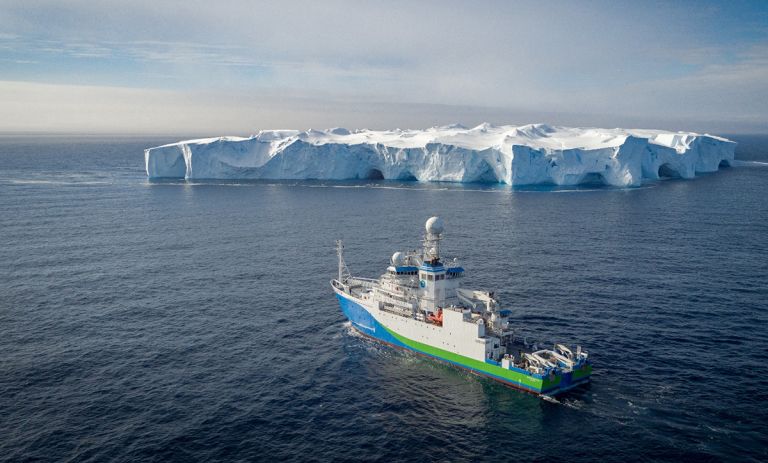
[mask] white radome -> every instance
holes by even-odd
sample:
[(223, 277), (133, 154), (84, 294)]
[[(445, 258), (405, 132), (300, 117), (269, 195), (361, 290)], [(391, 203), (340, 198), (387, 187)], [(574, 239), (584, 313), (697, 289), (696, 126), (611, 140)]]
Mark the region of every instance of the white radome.
[(425, 227), (427, 233), (434, 234), (441, 234), (444, 230), (444, 223), (443, 219), (437, 216), (429, 218), (426, 222)]
[(405, 254), (402, 252), (396, 252), (391, 256), (391, 261), (392, 265), (398, 267), (398, 266), (402, 266), (405, 260)]

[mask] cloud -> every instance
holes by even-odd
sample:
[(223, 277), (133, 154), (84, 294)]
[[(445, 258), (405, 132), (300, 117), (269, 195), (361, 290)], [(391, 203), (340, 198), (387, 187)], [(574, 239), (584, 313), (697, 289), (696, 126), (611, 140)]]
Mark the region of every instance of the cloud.
[(693, 120), (670, 117), (661, 119), (638, 116), (628, 117), (617, 113), (593, 114), (541, 110), (517, 110), (508, 108), (385, 101), (368, 101), (361, 103), (352, 98), (332, 98), (325, 95), (314, 97), (300, 97), (257, 93), (244, 95), (236, 92), (181, 91), (82, 85), (71, 85), (0, 81), (0, 126), (5, 133), (33, 132), (49, 133), (53, 132), (147, 134), (190, 136), (248, 135), (263, 129), (290, 128), (325, 128), (339, 126), (354, 128), (421, 128), (458, 122), (471, 126), (486, 121), (497, 124), (522, 124), (541, 121), (562, 125), (591, 126), (663, 127), (669, 129), (733, 133), (746, 130), (753, 132), (766, 130), (765, 120), (738, 119), (734, 122)]
[[(0, 10), (0, 60), (15, 64), (0, 71), (0, 79), (57, 84), (87, 83), (94, 88), (133, 87), (148, 96), (154, 91), (187, 96), (167, 100), (168, 105), (205, 100), (206, 111), (228, 112), (247, 103), (260, 107), (268, 104), (286, 120), (275, 119), (280, 126), (296, 120), (303, 127), (320, 119), (308, 101), (327, 105), (338, 116), (361, 112), (354, 108), (387, 102), (394, 114), (378, 111), (379, 120), (404, 126), (406, 120), (423, 125), (448, 114), (486, 114), (485, 120), (502, 115), (547, 116), (581, 126), (596, 121), (609, 126), (632, 121), (657, 127), (670, 121), (708, 122), (746, 121), (745, 129), (768, 119), (765, 59), (767, 8), (688, 4), (641, 4), (597, 1), (586, 4), (567, 2), (385, 2), (206, 2), (108, 1), (34, 2), (6, 0)], [(436, 116), (414, 117), (421, 109), (397, 116), (401, 107), (433, 109)], [(158, 99), (148, 97), (146, 103), (156, 108)], [(280, 102), (295, 109), (280, 111)], [(119, 110), (104, 107), (105, 115)]]
[(315, 98), (218, 92), (199, 92), (82, 85), (68, 85), (5, 81), (0, 82), (0, 124), (4, 132), (82, 132), (85, 127), (89, 133), (172, 133), (210, 136), (221, 134), (246, 135), (267, 128), (301, 128), (337, 126), (383, 128), (400, 125), (417, 127), (444, 124), (457, 118), (465, 119), (470, 113), (479, 123), (481, 115), (476, 108), (436, 105), (403, 104), (388, 102), (372, 102), (364, 104), (348, 100), (334, 100), (323, 96)]

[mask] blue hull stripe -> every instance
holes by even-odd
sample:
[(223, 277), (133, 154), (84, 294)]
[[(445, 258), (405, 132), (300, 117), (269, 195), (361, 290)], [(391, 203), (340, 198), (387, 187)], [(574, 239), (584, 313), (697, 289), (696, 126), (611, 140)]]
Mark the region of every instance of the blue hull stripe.
[(337, 297), (342, 310), (345, 315), (350, 321), (356, 329), (371, 337), (402, 348), (411, 349), (395, 338), (363, 307), (359, 304), (337, 293)]
[(581, 381), (569, 385), (561, 384), (552, 390), (546, 391), (530, 388), (522, 384), (511, 382), (507, 379), (483, 371), (477, 370), (469, 366), (454, 362), (413, 348), (403, 343), (394, 337), (361, 305), (347, 298), (342, 294), (336, 293), (342, 311), (356, 329), (368, 336), (392, 345), (418, 353), (450, 364), (473, 372), (481, 376), (485, 376), (516, 388), (537, 394), (544, 394), (555, 391), (560, 392), (581, 383)]

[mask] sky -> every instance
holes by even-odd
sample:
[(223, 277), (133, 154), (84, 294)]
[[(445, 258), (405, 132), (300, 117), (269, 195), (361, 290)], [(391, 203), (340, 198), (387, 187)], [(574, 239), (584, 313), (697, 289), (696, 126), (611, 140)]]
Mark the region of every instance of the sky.
[(321, 1), (97, 1), (3, 0), (0, 4), (0, 132), (245, 135), (264, 129), (352, 128), (419, 128), (456, 123), (465, 125), (546, 123), (556, 125), (669, 129), (716, 133), (768, 133), (768, 1), (689, 2), (617, 1)]

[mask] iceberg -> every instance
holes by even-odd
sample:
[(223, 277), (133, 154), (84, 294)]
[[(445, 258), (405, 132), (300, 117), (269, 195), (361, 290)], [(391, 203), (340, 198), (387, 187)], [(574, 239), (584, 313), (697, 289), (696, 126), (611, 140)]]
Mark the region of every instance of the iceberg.
[(643, 180), (663, 177), (692, 178), (699, 173), (714, 172), (733, 163), (736, 143), (714, 135), (657, 130), (578, 128), (534, 124), (519, 126), (496, 126), (486, 123), (473, 128), (451, 125), (419, 130), (349, 130), (342, 128), (322, 130), (267, 130), (250, 137), (223, 137), (183, 141), (144, 150), (148, 178), (209, 179), (306, 179), (330, 180), (375, 179), (456, 182), (488, 182), (515, 185), (549, 184), (554, 185), (572, 185), (597, 182), (618, 187), (639, 186)]

